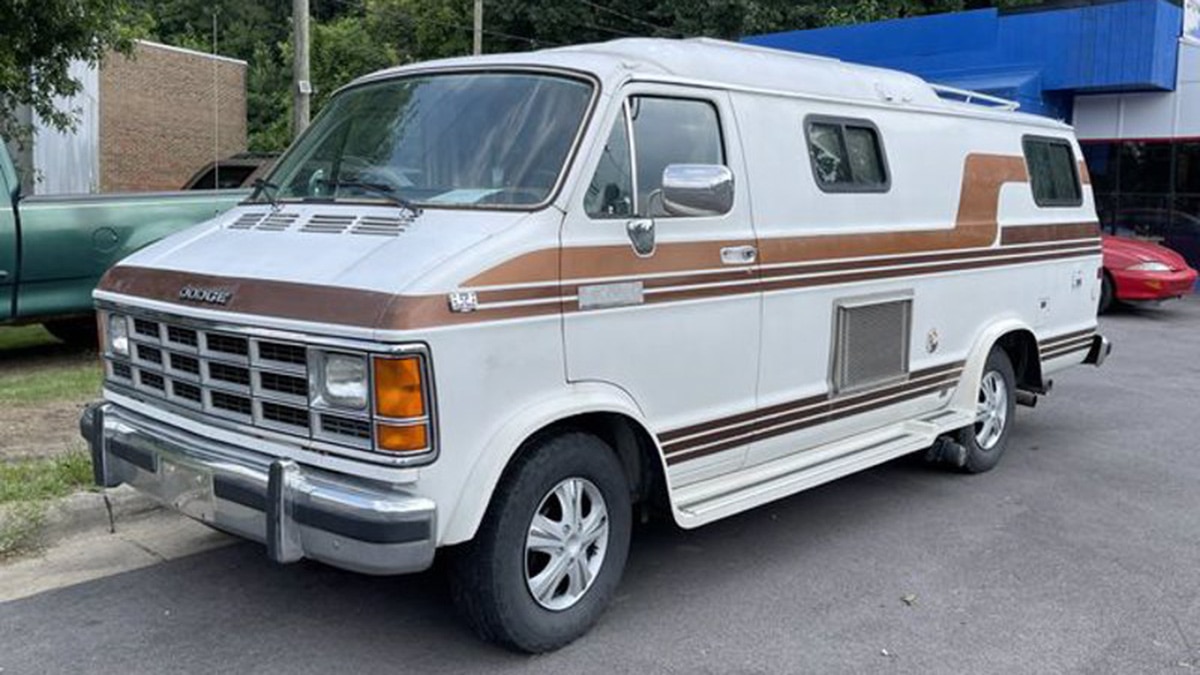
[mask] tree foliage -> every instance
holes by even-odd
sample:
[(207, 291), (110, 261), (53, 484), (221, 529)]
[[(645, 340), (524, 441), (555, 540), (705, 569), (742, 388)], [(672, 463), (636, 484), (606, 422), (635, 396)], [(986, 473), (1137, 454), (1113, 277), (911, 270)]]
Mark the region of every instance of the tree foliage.
[[(291, 0), (40, 0), (36, 3), (17, 1), (17, 11), (37, 16), (12, 16), (15, 10), (0, 8), (2, 25), (39, 25), (45, 33), (15, 38), (18, 46), (41, 47), (72, 58), (94, 56), (113, 46), (124, 47), (137, 28), (160, 42), (211, 52), (215, 15), (218, 53), (248, 61), (247, 88), (251, 150), (281, 149), (290, 140), (291, 74)], [(991, 6), (978, 0), (835, 0), (821, 3), (792, 0), (485, 0), (484, 52), (520, 51), (637, 36), (674, 37), (706, 36), (735, 39), (744, 35), (870, 21)], [(469, 54), (472, 42), (472, 0), (311, 0), (311, 68), (314, 90), (313, 108), (316, 112), (332, 92), (359, 75), (396, 64)], [(26, 61), (10, 65), (11, 58), (0, 46), (0, 93), (15, 85), (12, 73), (35, 65)], [(64, 66), (45, 70), (56, 87), (48, 91), (61, 95), (73, 91)], [(1002, 5), (1027, 4), (1038, 0), (1000, 0)], [(50, 119), (66, 120), (43, 105)], [(85, 19), (74, 9), (90, 8)], [(97, 36), (81, 43), (82, 35)], [(148, 26), (137, 18), (150, 17)]]
[(55, 129), (66, 131), (75, 127), (78, 111), (63, 108), (59, 98), (69, 98), (79, 93), (82, 84), (70, 75), (71, 64), (80, 61), (96, 65), (112, 49), (128, 53), (132, 46), (132, 40), (145, 25), (144, 17), (132, 9), (125, 0), (57, 0), (11, 1), (0, 3), (0, 26), (6, 26), (0, 50), (0, 136), (19, 141), (27, 140), (30, 129), (17, 118), (17, 109), (25, 105)]

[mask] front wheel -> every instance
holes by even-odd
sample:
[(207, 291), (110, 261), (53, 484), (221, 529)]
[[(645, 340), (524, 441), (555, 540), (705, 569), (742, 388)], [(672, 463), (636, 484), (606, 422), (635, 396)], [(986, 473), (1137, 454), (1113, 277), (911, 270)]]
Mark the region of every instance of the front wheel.
[(631, 523), (630, 493), (622, 466), (611, 448), (590, 434), (568, 432), (541, 441), (518, 458), (499, 485), (476, 537), (454, 556), (451, 579), (454, 599), (467, 620), (482, 637), (519, 651), (535, 653), (558, 649), (585, 633), (596, 622), (610, 600), (621, 577), (629, 546)]
[(1001, 347), (993, 347), (985, 364), (977, 399), (976, 420), (973, 425), (959, 430), (957, 440), (967, 451), (962, 469), (969, 473), (981, 473), (992, 469), (999, 461), (1006, 448), (1015, 410), (1016, 393), (1014, 369), (1006, 352)]

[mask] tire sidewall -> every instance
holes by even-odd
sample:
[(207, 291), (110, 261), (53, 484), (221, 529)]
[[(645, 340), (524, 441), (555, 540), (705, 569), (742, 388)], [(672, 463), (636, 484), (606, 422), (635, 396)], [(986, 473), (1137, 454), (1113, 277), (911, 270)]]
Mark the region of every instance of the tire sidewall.
[[(583, 634), (595, 623), (614, 593), (622, 575), (628, 552), (631, 527), (630, 495), (621, 464), (606, 444), (587, 434), (572, 433), (550, 439), (533, 450), (534, 455), (520, 465), (498, 495), (496, 520), (485, 536), (491, 539), (484, 548), (492, 552), (490, 561), (495, 601), (502, 614), (507, 641), (525, 650), (537, 652), (557, 648)], [(528, 530), (535, 512), (547, 494), (563, 480), (578, 477), (592, 482), (604, 498), (609, 520), (609, 537), (604, 561), (591, 587), (575, 605), (560, 611), (545, 609), (531, 596), (525, 577), (525, 547)]]
[(1008, 356), (1002, 348), (994, 347), (989, 355), (980, 378), (981, 383), (988, 373), (995, 372), (1000, 375), (1006, 388), (1006, 412), (1005, 425), (997, 442), (991, 449), (984, 449), (978, 444), (974, 424), (962, 430), (959, 442), (968, 450), (964, 470), (970, 473), (980, 473), (992, 469), (999, 461), (1007, 446), (1014, 420), (1016, 395), (1015, 372)]

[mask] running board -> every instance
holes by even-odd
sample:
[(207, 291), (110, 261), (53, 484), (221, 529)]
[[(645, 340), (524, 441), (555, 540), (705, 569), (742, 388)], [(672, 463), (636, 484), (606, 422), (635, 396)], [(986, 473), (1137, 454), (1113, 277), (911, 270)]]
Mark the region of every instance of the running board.
[(679, 526), (693, 528), (825, 483), (910, 453), (926, 449), (943, 433), (974, 424), (974, 413), (958, 410), (944, 410), (919, 420), (911, 420), (855, 436), (836, 443), (811, 449), (681, 488), (673, 494), (675, 515)]

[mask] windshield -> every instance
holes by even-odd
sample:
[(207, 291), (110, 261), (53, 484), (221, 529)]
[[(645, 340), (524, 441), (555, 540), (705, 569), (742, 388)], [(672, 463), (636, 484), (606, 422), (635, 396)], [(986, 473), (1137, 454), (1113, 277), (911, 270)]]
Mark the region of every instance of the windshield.
[(271, 178), (274, 195), (258, 194), (257, 199), (313, 201), (354, 200), (386, 200), (432, 206), (529, 206), (547, 200), (564, 166), (591, 99), (592, 85), (568, 77), (529, 73), (465, 73), (409, 77), (356, 87), (334, 98), (302, 139), (283, 157)]

